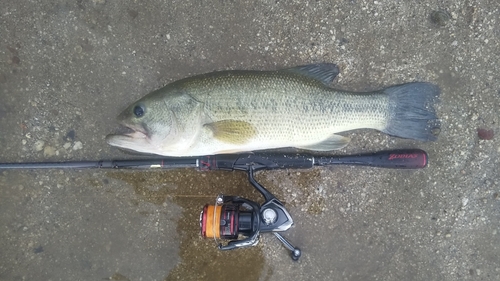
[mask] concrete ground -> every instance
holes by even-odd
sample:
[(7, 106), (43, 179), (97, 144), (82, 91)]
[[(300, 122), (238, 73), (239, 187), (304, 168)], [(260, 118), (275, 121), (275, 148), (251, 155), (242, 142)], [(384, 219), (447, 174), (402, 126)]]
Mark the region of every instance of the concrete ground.
[(0, 162), (118, 159), (135, 157), (105, 144), (104, 136), (116, 129), (115, 117), (127, 104), (169, 82), (195, 74), (226, 69), (275, 69), (317, 62), (335, 62), (342, 70), (334, 86), (351, 90), (371, 90), (411, 81), (430, 81), (440, 86), (442, 91), (438, 113), (443, 125), (437, 142), (427, 143), (399, 139), (366, 129), (347, 133), (354, 141), (340, 153), (354, 153), (397, 148), (422, 148), (430, 154), (428, 168), (408, 171), (343, 166), (305, 170), (259, 172), (258, 179), (283, 200), (295, 220), (295, 226), (284, 235), (304, 251), (300, 262), (292, 262), (286, 251), (272, 235), (264, 235), (256, 248), (219, 253), (213, 241), (199, 238), (198, 215), (205, 203), (212, 203), (218, 192), (260, 199), (247, 183), (245, 174), (237, 172), (77, 170), (0, 171), (0, 280), (447, 280), (498, 280), (500, 272), (499, 118), (500, 102), (500, 6), (496, 0), (350, 1), (194, 1), (168, 1), (52, 0), (48, 1), (4, 1), (0, 7)]

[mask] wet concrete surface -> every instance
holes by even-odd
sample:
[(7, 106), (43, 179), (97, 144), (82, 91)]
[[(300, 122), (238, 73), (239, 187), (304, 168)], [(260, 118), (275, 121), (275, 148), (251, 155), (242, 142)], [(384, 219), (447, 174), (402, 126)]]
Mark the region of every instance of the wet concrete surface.
[(191, 75), (223, 69), (275, 69), (316, 62), (336, 62), (342, 71), (333, 86), (351, 90), (371, 90), (411, 81), (428, 81), (439, 85), (442, 91), (438, 114), (442, 122), (439, 140), (431, 143), (397, 139), (367, 129), (344, 134), (354, 140), (339, 155), (414, 146), (428, 151), (430, 163), (426, 169), (410, 171), (355, 167), (338, 167), (258, 172), (258, 179), (285, 203), (296, 223), (284, 236), (304, 251), (300, 261), (295, 263), (273, 235), (263, 235), (258, 247), (230, 252), (218, 252), (214, 242), (199, 237), (198, 215), (205, 204), (212, 203), (218, 193), (238, 195), (261, 201), (258, 193), (252, 190), (244, 174), (239, 172), (54, 170), (46, 171), (0, 171), (0, 280), (280, 280), (495, 280), (500, 273), (500, 201), (499, 174), (500, 46), (500, 5), (495, 1), (267, 1), (80, 1), (53, 0), (36, 3), (25, 1), (8, 1), (0, 7), (0, 162), (112, 159), (137, 157), (108, 146), (103, 137), (116, 129), (115, 116), (129, 103), (171, 81)]

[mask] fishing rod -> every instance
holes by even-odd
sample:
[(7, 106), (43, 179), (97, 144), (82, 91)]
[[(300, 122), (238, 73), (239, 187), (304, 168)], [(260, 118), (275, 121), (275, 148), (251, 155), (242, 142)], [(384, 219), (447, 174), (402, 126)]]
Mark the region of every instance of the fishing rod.
[[(192, 157), (174, 157), (143, 159), (51, 162), (13, 163), (0, 163), (0, 169), (82, 169), (86, 168), (113, 169), (143, 169), (158, 168), (163, 169), (186, 168), (196, 168), (200, 170), (238, 170), (247, 172), (249, 181), (253, 187), (261, 193), (266, 201), (261, 205), (248, 199), (237, 196), (218, 195), (214, 204), (206, 204), (200, 214), (200, 222), (201, 236), (214, 239), (220, 250), (229, 250), (254, 246), (259, 242), (260, 233), (272, 232), (289, 251), (293, 260), (297, 261), (302, 253), (300, 248), (294, 246), (284, 237), (280, 233), (288, 230), (293, 224), (293, 219), (282, 203), (254, 178), (254, 172), (260, 170), (291, 169), (304, 169), (316, 166), (349, 165), (400, 169), (417, 169), (426, 167), (429, 158), (425, 151), (418, 149), (404, 149), (402, 150), (391, 150), (365, 154), (334, 156), (319, 156), (307, 154), (294, 154), (262, 152)], [(224, 244), (216, 241), (225, 240)]]
[(164, 169), (187, 168), (197, 168), (201, 170), (248, 170), (250, 165), (254, 171), (265, 169), (269, 170), (295, 168), (304, 169), (316, 166), (350, 165), (402, 169), (416, 169), (423, 168), (427, 165), (428, 157), (425, 151), (418, 149), (404, 149), (400, 150), (391, 150), (365, 154), (334, 156), (316, 156), (308, 154), (297, 154), (258, 152), (257, 153), (227, 154), (209, 156), (189, 157), (174, 157), (139, 159), (117, 160), (79, 161), (51, 162), (7, 163), (0, 163), (0, 170), (13, 169), (83, 169), (87, 168), (116, 169), (142, 169), (159, 168)]

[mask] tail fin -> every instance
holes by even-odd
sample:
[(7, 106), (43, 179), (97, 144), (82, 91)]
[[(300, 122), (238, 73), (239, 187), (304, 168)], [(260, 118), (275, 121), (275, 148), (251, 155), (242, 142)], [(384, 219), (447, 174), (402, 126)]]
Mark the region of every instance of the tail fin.
[(435, 85), (428, 83), (416, 82), (390, 87), (383, 90), (390, 97), (390, 104), (391, 116), (383, 132), (394, 136), (425, 141), (432, 141), (438, 139), (433, 133), (434, 129), (439, 128), (440, 123), (436, 116), (434, 106), (438, 99), (440, 92), (439, 88)]

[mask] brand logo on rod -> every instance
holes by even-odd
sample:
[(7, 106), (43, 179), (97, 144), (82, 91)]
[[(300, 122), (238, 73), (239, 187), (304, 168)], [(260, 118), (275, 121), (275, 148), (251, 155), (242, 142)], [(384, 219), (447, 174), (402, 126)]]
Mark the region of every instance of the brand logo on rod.
[(414, 159), (418, 157), (418, 154), (390, 154), (388, 160), (401, 159)]

